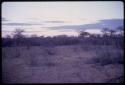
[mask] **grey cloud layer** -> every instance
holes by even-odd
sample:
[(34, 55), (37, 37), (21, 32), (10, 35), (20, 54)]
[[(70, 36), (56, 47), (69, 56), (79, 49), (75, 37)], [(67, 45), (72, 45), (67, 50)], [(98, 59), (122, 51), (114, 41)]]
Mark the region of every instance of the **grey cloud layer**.
[(8, 19), (4, 18), (2, 18), (2, 21), (10, 21)]
[(45, 23), (64, 23), (64, 21), (45, 21)]
[[(64, 30), (62, 31), (69, 30), (74, 30), (89, 29), (102, 29), (106, 27), (111, 28), (109, 29), (114, 29), (118, 27), (119, 26), (123, 26), (124, 25), (123, 22), (125, 20), (121, 19), (108, 19), (104, 20), (100, 20), (100, 22), (96, 23), (88, 24), (74, 25), (67, 25), (59, 26), (45, 27), (51, 30)], [(2, 25), (11, 26), (27, 26), (38, 25), (42, 25), (44, 24), (34, 23), (29, 23), (31, 22), (25, 23), (15, 23), (9, 22), (11, 23), (2, 23)], [(45, 22), (52, 23), (65, 23), (62, 21), (47, 21)], [(5, 17), (4, 19), (3, 17), (2, 19), (6, 21)]]
[(24, 23), (20, 22), (22, 23), (17, 22), (19, 23), (15, 22), (9, 22), (11, 21), (5, 18), (2, 18), (2, 21), (10, 21), (7, 23), (8, 22), (4, 23), (6, 22), (2, 23), (2, 25), (11, 26), (25, 26), (38, 25), (43, 25), (44, 22), (45, 23), (64, 23), (64, 21), (47, 21), (41, 22), (43, 24), (38, 23), (30, 23), (32, 22)]
[(118, 27), (119, 26), (123, 26), (124, 24), (123, 23), (123, 19), (108, 19), (104, 20), (100, 20), (100, 22), (92, 24), (88, 24), (76, 25), (66, 25), (62, 26), (48, 27), (48, 28), (52, 30), (56, 30), (67, 29), (77, 30), (82, 29), (102, 29), (106, 27), (111, 28), (109, 29), (114, 29)]
[(43, 24), (38, 24), (26, 23), (4, 23), (1, 25), (13, 26), (26, 26), (37, 25), (41, 25)]

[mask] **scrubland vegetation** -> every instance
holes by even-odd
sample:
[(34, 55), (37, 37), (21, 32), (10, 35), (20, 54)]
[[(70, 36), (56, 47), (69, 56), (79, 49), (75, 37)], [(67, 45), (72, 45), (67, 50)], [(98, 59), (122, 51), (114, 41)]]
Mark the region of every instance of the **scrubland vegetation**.
[[(119, 83), (123, 82), (124, 78), (124, 67), (123, 69), (124, 61), (124, 53), (123, 30), (120, 30), (118, 35), (115, 30), (111, 30), (105, 29), (101, 32), (103, 32), (103, 36), (99, 35), (93, 35), (88, 33), (84, 31), (81, 31), (79, 36), (78, 37), (74, 37), (74, 36), (69, 37), (65, 35), (51, 37), (47, 37), (41, 36), (42, 37), (33, 36), (29, 38), (27, 38), (23, 35), (23, 31), (18, 29), (15, 32), (14, 38), (7, 37), (2, 39), (2, 79), (4, 83)], [(88, 36), (89, 34), (89, 37), (85, 37)]]

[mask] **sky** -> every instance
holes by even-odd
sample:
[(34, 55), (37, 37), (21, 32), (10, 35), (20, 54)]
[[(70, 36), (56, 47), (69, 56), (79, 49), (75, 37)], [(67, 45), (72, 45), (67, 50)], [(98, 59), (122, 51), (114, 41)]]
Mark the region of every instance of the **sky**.
[[(110, 19), (124, 19), (124, 15), (123, 17), (124, 11), (123, 2), (119, 1), (87, 1), (69, 2), (71, 1), (67, 2), (64, 1), (60, 2), (3, 2), (2, 5), (2, 36), (8, 35), (6, 34), (12, 35), (14, 30), (18, 28), (20, 29), (24, 29), (25, 31), (25, 35), (29, 36), (33, 34), (35, 34), (39, 36), (47, 36), (62, 35), (66, 34), (67, 35), (74, 35), (72, 36), (78, 35), (78, 31), (83, 29), (76, 27), (77, 26), (81, 25), (98, 23), (101, 21), (99, 20)], [(99, 29), (86, 29), (90, 32), (94, 33), (98, 33), (100, 32)], [(65, 29), (61, 27), (67, 26), (75, 27), (76, 28), (71, 29)]]

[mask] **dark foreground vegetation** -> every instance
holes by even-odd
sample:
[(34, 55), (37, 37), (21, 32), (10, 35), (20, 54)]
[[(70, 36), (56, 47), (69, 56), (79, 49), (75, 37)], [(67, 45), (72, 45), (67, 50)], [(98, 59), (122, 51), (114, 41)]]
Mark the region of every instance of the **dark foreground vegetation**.
[(105, 29), (102, 31), (103, 33), (102, 35), (94, 34), (89, 34), (88, 32), (82, 31), (80, 33), (78, 37), (72, 36), (68, 37), (70, 36), (63, 35), (51, 37), (43, 37), (45, 36), (38, 37), (35, 35), (28, 38), (27, 37), (23, 35), (23, 30), (17, 29), (15, 33), (13, 38), (10, 38), (10, 36), (5, 37), (7, 38), (2, 38), (2, 47), (3, 45), (2, 52), (2, 78), (3, 82), (8, 83), (120, 83), (124, 81), (124, 51), (124, 39), (123, 30), (118, 31), (119, 32), (117, 35), (117, 31)]

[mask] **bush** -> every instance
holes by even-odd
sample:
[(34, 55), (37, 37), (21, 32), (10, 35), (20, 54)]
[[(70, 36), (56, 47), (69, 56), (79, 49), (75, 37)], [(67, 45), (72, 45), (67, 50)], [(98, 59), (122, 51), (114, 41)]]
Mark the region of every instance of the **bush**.
[(122, 52), (119, 50), (112, 50), (114, 49), (110, 50), (107, 49), (103, 50), (105, 49), (100, 49), (100, 52), (99, 50), (97, 51), (96, 49), (96, 56), (94, 56), (91, 60), (90, 58), (89, 63), (97, 63), (101, 65), (114, 64), (123, 64), (124, 62), (123, 56), (123, 52)]
[(44, 49), (45, 53), (45, 54), (50, 55), (55, 55), (55, 51), (53, 46), (53, 48), (51, 47), (46, 48)]

